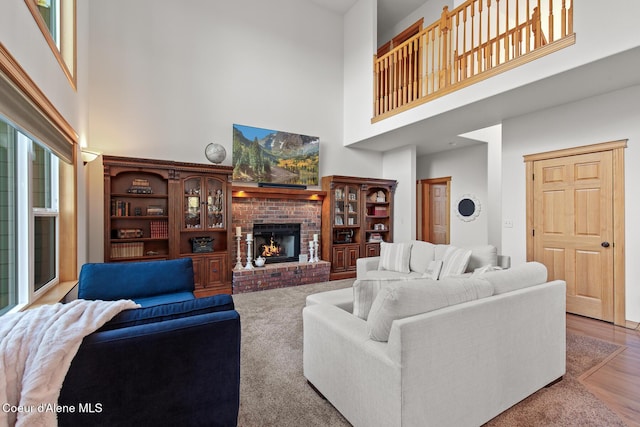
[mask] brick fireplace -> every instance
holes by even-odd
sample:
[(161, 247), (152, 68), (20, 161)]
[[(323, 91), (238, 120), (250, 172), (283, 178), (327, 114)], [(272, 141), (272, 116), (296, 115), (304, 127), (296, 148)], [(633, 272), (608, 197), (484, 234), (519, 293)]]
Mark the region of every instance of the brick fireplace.
[[(233, 230), (240, 226), (244, 237), (241, 242), (241, 262), (245, 266), (247, 248), (245, 240), (246, 233), (253, 233), (255, 225), (271, 224), (275, 226), (289, 224), (299, 224), (299, 253), (309, 255), (309, 242), (315, 234), (321, 235), (321, 218), (322, 202), (325, 195), (323, 191), (292, 189), (248, 187), (234, 186), (232, 206)], [(233, 271), (233, 293), (246, 292), (320, 282), (329, 279), (329, 262), (323, 262), (302, 264), (292, 259), (282, 263), (268, 263), (264, 267), (253, 270)], [(236, 265), (237, 253), (237, 245), (233, 246), (231, 266)]]

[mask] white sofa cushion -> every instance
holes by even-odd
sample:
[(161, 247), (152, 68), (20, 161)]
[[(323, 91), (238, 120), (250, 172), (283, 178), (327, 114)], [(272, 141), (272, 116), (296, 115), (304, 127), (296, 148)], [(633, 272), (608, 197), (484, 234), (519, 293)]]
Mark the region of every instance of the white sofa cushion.
[(416, 276), (408, 276), (404, 274), (399, 276), (380, 278), (382, 277), (367, 279), (359, 279), (355, 280), (352, 286), (353, 290), (353, 315), (363, 319), (367, 320), (373, 302), (381, 289), (390, 285), (410, 280), (421, 279), (423, 275), (418, 275), (418, 273), (412, 273)]
[(423, 241), (416, 241), (412, 241), (412, 246), (409, 264), (411, 272), (412, 271), (423, 273), (428, 269), (429, 265), (435, 258), (435, 245), (431, 243)]
[(466, 271), (471, 272), (478, 268), (490, 265), (491, 266), (498, 266), (498, 259), (497, 248), (492, 245), (485, 245), (471, 248), (471, 254), (468, 265)]
[(529, 262), (506, 270), (489, 271), (479, 276), (481, 278), (488, 281), (493, 285), (495, 294), (500, 294), (544, 283), (547, 281), (547, 269), (545, 265), (538, 262)]
[(465, 272), (471, 255), (471, 250), (458, 248), (454, 246), (450, 246), (445, 253), (442, 260), (443, 264), (440, 274), (440, 279), (449, 276), (459, 275)]
[(387, 270), (396, 271), (402, 273), (410, 273), (409, 264), (412, 243), (394, 243), (380, 242), (380, 257), (379, 270)]
[(429, 279), (434, 280), (438, 280), (442, 268), (443, 262), (441, 261), (434, 261), (436, 260), (429, 262), (429, 265), (426, 270), (423, 274), (423, 277)]
[(388, 341), (393, 321), (419, 314), (425, 313), (445, 307), (493, 295), (493, 285), (488, 281), (481, 279), (448, 278), (440, 281), (433, 281), (426, 279), (390, 284), (380, 290), (371, 307), (367, 321), (368, 329), (370, 338), (376, 341)]

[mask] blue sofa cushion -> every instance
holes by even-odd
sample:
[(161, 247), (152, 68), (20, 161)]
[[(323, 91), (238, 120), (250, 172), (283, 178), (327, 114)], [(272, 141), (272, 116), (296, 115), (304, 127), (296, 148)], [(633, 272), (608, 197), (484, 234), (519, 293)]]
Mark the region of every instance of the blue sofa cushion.
[(139, 304), (143, 307), (150, 307), (156, 305), (168, 304), (175, 302), (181, 302), (195, 299), (195, 295), (191, 292), (179, 292), (177, 293), (165, 294), (159, 295), (149, 296), (151, 297), (136, 298), (134, 301)]
[(135, 309), (126, 310), (121, 312), (103, 326), (99, 331), (105, 331), (163, 321), (209, 313), (230, 310), (234, 310), (234, 304), (231, 295), (222, 294), (208, 297), (157, 305)]
[(83, 265), (79, 276), (78, 297), (82, 299), (97, 300), (139, 299), (158, 295), (182, 292), (194, 292), (194, 275), (192, 258), (181, 258), (172, 260), (125, 263), (89, 263)]

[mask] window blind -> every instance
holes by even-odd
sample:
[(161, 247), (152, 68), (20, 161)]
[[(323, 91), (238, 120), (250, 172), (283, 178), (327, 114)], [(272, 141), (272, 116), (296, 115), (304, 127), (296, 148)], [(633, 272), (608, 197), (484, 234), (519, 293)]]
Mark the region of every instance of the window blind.
[(0, 72), (0, 115), (23, 133), (36, 140), (44, 144), (53, 151), (58, 158), (68, 163), (73, 163), (73, 142), (68, 139), (63, 131), (45, 115), (43, 111), (32, 101), (2, 72)]

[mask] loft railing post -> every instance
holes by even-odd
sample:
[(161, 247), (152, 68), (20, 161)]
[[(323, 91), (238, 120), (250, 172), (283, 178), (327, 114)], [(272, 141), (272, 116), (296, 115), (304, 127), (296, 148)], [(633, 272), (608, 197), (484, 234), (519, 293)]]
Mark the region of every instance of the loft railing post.
[(445, 6), (441, 15), (440, 25), (441, 45), (441, 66), (439, 83), (439, 88), (447, 87), (449, 84), (450, 65), (449, 60), (450, 56), (448, 39), (450, 27), (450, 16), (448, 10), (448, 6)]

